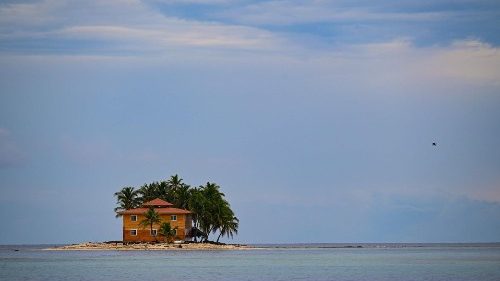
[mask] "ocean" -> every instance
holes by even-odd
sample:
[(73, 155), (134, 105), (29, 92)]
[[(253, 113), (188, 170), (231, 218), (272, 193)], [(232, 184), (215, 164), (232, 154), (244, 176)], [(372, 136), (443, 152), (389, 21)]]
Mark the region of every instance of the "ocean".
[(54, 251), (41, 250), (51, 245), (0, 246), (0, 280), (12, 281), (21, 280), (81, 281), (86, 280), (118, 280), (122, 281), (153, 280), (197, 281), (219, 281), (234, 280), (243, 281), (290, 280), (333, 281), (387, 281), (398, 280), (417, 281), (444, 280), (459, 281), (500, 280), (500, 244), (287, 244), (259, 245), (265, 249), (230, 251)]

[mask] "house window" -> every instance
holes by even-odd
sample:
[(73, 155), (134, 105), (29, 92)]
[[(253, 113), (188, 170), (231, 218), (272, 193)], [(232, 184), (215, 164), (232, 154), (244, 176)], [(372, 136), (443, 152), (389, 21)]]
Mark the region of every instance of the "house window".
[(177, 235), (177, 229), (174, 229), (174, 234)]
[(177, 216), (175, 215), (171, 215), (171, 221), (177, 221)]
[(131, 229), (130, 231), (130, 235), (133, 236), (137, 236), (137, 229)]
[(152, 229), (151, 232), (151, 236), (157, 236), (157, 229)]
[(133, 222), (137, 221), (137, 215), (131, 215), (131, 221), (135, 221)]

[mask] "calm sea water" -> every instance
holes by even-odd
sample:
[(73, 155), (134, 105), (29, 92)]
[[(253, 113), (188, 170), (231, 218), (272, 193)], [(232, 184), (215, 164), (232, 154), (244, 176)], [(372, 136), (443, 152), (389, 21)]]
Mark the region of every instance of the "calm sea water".
[[(337, 248), (350, 245), (330, 244), (268, 245), (269, 249), (236, 251), (42, 251), (43, 246), (0, 246), (0, 280), (63, 280), (67, 281), (78, 280), (173, 280), (180, 281), (273, 280), (312, 280), (367, 281), (406, 280), (410, 281), (449, 280), (457, 281), (500, 280), (500, 245), (496, 244), (485, 245), (469, 244), (452, 245), (392, 244), (362, 244), (363, 248)], [(298, 246), (302, 248), (289, 248)]]

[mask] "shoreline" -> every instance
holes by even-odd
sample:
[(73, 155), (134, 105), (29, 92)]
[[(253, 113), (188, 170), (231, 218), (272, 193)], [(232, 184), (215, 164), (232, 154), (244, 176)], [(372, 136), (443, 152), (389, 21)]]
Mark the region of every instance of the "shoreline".
[(169, 250), (177, 250), (181, 251), (186, 250), (241, 250), (258, 249), (260, 248), (241, 244), (223, 244), (201, 243), (166, 243), (162, 242), (154, 243), (130, 243), (116, 242), (112, 243), (108, 242), (84, 242), (86, 243), (73, 244), (69, 245), (52, 247), (43, 249), (43, 250), (54, 251), (61, 251), (74, 250), (78, 251), (107, 250), (130, 251)]
[(123, 243), (120, 241), (108, 241), (106, 242), (87, 242), (75, 244), (63, 245), (48, 245), (40, 250), (62, 251), (69, 250), (83, 251), (88, 250), (116, 250), (120, 251), (135, 250), (141, 250), (145, 251), (150, 250), (221, 250), (249, 250), (266, 249), (270, 250), (287, 249), (392, 249), (415, 248), (483, 248), (500, 248), (500, 242), (477, 243), (303, 243), (281, 244), (252, 244), (248, 245), (244, 244), (205, 243), (195, 243), (191, 242), (175, 243), (168, 244), (163, 242), (153, 243)]

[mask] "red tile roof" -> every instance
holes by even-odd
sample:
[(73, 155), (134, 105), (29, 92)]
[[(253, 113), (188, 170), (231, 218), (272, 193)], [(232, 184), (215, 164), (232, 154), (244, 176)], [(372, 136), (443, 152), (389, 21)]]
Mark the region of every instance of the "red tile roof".
[[(159, 214), (190, 214), (191, 212), (187, 210), (176, 208), (169, 207), (165, 208), (155, 208), (154, 210)], [(134, 208), (136, 209), (131, 209), (119, 212), (120, 215), (129, 214), (140, 215), (145, 213), (150, 209), (148, 208)]]
[(144, 203), (141, 205), (148, 207), (166, 207), (173, 206), (173, 204), (158, 198), (157, 198), (150, 201)]

